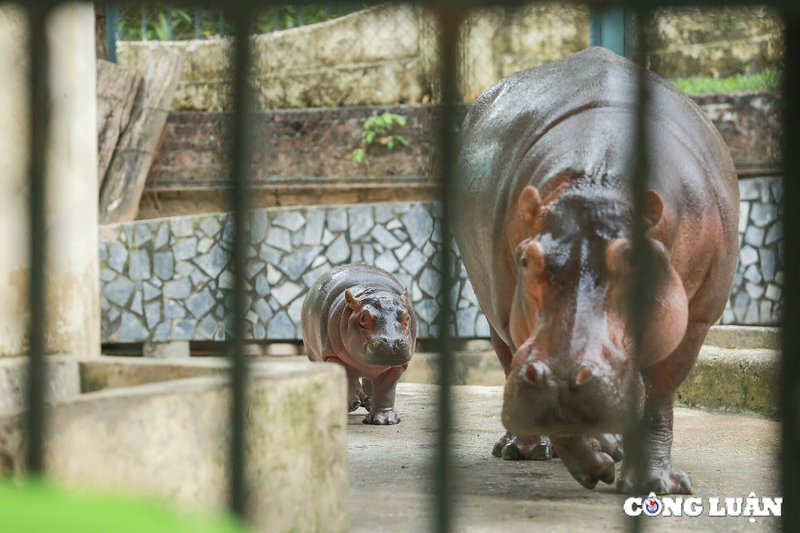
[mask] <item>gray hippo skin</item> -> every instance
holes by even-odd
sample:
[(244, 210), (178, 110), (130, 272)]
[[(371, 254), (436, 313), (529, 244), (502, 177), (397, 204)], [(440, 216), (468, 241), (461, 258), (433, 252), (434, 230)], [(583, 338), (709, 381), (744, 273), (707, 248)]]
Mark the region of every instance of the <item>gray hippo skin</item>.
[[(623, 458), (618, 434), (624, 433), (632, 393), (645, 427), (646, 490), (661, 493), (691, 493), (689, 476), (672, 466), (671, 455), (674, 392), (692, 369), (709, 327), (722, 315), (732, 286), (738, 251), (738, 187), (733, 162), (718, 132), (692, 101), (672, 85), (649, 71), (646, 76), (651, 101), (647, 133), (653, 159), (646, 206), (647, 242), (655, 254), (656, 302), (643, 342), (643, 360), (634, 367), (625, 301), (632, 274), (629, 264), (632, 210), (629, 188), (636, 115), (637, 65), (603, 48), (591, 48), (564, 59), (511, 75), (488, 90), (475, 102), (464, 122), (456, 184), (454, 234), (480, 305), (490, 324), (493, 343), (507, 375), (502, 420), (508, 431), (492, 452), (507, 459), (560, 457), (574, 478), (587, 488), (615, 481), (615, 463)], [(616, 489), (627, 493), (633, 489), (631, 467), (625, 460)]]
[[(303, 340), (308, 358), (314, 362), (332, 362), (340, 364), (346, 369), (348, 381), (348, 408), (351, 412), (363, 405), (369, 412), (363, 423), (382, 425), (400, 423), (400, 417), (394, 407), (396, 385), (414, 353), (416, 338), (416, 317), (408, 299), (408, 293), (391, 274), (379, 268), (364, 264), (350, 264), (334, 268), (319, 278), (306, 295), (302, 310), (302, 326)], [(363, 385), (358, 378), (364, 378)]]

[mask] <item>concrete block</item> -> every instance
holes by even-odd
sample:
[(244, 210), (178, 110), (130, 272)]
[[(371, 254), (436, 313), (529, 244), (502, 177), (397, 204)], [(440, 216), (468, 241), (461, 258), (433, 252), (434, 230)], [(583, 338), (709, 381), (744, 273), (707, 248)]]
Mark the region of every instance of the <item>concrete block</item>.
[[(11, 358), (0, 359), (0, 412), (21, 408), (24, 404), (27, 378), (27, 357), (15, 357)], [(60, 356), (48, 357), (46, 394), (49, 401), (55, 401), (79, 394), (80, 390), (79, 365), (75, 358)]]
[[(227, 500), (230, 390), (227, 377), (205, 377), (150, 384), (78, 395), (55, 403), (48, 411), (50, 423), (45, 458), (49, 476), (58, 483), (87, 484), (102, 490), (123, 490), (166, 499), (189, 509), (223, 508)], [(252, 521), (255, 531), (284, 532), (294, 531), (343, 532), (349, 529), (349, 488), (347, 472), (346, 385), (344, 370), (337, 366), (306, 363), (261, 363), (253, 365), (248, 400), (247, 480)], [(0, 415), (0, 457), (11, 457), (18, 472), (23, 462), (22, 410)]]
[(191, 354), (190, 349), (190, 343), (187, 341), (175, 341), (166, 343), (146, 342), (143, 345), (143, 356), (147, 358), (168, 359), (184, 359), (189, 358)]
[(715, 326), (711, 327), (706, 337), (704, 344), (707, 346), (715, 346), (721, 348), (747, 350), (765, 349), (769, 350), (780, 349), (781, 345), (781, 328), (725, 325), (726, 326)]

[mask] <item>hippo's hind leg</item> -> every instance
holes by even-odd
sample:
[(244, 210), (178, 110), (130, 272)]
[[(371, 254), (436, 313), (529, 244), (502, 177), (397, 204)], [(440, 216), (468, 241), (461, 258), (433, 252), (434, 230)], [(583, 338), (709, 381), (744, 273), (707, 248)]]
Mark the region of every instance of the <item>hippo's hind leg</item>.
[[(508, 460), (546, 460), (551, 459), (555, 456), (549, 438), (544, 436), (529, 438), (523, 438), (507, 433), (493, 446), (492, 455)], [(508, 345), (504, 342), (490, 324), (490, 335), (493, 346), (506, 375), (510, 370), (513, 354)]]
[[(670, 356), (642, 372), (648, 391), (642, 421), (643, 427), (643, 451), (646, 458), (644, 484), (644, 491), (660, 494), (691, 494), (693, 491), (690, 479), (686, 473), (673, 467), (671, 457), (671, 450), (673, 438), (673, 416), (674, 394), (678, 387), (689, 374), (696, 360), (710, 326), (704, 322), (690, 322), (682, 342)], [(634, 479), (631, 465), (626, 459), (617, 486), (617, 492), (630, 493), (634, 487)]]

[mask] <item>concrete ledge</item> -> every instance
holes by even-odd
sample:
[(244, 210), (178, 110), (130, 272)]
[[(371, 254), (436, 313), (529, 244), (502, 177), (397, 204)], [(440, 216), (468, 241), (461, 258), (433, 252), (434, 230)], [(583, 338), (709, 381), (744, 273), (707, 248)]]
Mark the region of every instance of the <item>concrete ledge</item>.
[(775, 416), (777, 412), (777, 384), (779, 352), (774, 350), (734, 350), (705, 346), (701, 351), (693, 371), (680, 387), (675, 399), (685, 405), (737, 411), (750, 411), (769, 416)]
[[(27, 357), (15, 357), (13, 358), (0, 358), (0, 412), (20, 408), (24, 405), (24, 399), (27, 376)], [(80, 390), (79, 367), (75, 358), (67, 356), (52, 356), (47, 358), (48, 362), (48, 381), (46, 389), (47, 398), (51, 401), (56, 401), (71, 396), (79, 394)]]
[(765, 327), (727, 325), (723, 326), (715, 326), (711, 327), (704, 343), (707, 346), (714, 346), (729, 349), (756, 350), (762, 349), (777, 350), (781, 349), (781, 328), (775, 327)]
[[(228, 428), (230, 391), (226, 377), (202, 377), (87, 393), (58, 401), (49, 407), (49, 432), (45, 461), (51, 478), (79, 486), (83, 484), (105, 489), (132, 491), (163, 498), (193, 508), (224, 507), (227, 497)], [(349, 524), (349, 489), (347, 472), (346, 381), (343, 370), (337, 366), (307, 363), (254, 363), (248, 409), (247, 479), (254, 527), (259, 531), (282, 532), (287, 531), (344, 532)], [(11, 457), (16, 473), (22, 470), (24, 443), (21, 409), (0, 416), (0, 457)], [(197, 366), (210, 371), (215, 364)]]

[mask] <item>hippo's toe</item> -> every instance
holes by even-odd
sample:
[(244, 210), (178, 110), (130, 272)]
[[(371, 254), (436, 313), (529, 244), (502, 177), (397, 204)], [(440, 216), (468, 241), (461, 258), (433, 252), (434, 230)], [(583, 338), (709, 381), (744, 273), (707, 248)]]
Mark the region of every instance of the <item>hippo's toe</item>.
[(391, 425), (399, 423), (401, 421), (401, 417), (393, 407), (388, 409), (372, 409), (363, 420), (363, 423), (375, 425)]
[[(648, 480), (644, 485), (643, 490), (646, 494), (652, 492), (658, 495), (669, 494), (693, 494), (693, 489), (689, 476), (684, 472), (670, 467), (663, 470), (649, 469), (646, 478)], [(627, 494), (634, 492), (633, 478), (631, 469), (626, 465), (624, 467), (616, 488), (617, 492)]]
[(506, 433), (495, 445), (492, 452), (492, 456), (501, 457), (506, 460), (549, 460), (556, 456), (553, 451), (549, 438), (544, 436), (529, 438), (523, 438)]
[(592, 437), (583, 436), (577, 437), (553, 438), (553, 446), (558, 452), (571, 475), (585, 488), (592, 489), (601, 481), (607, 484), (613, 484), (616, 476), (615, 463), (623, 459), (623, 455), (620, 440), (616, 435), (608, 434), (603, 434)]

